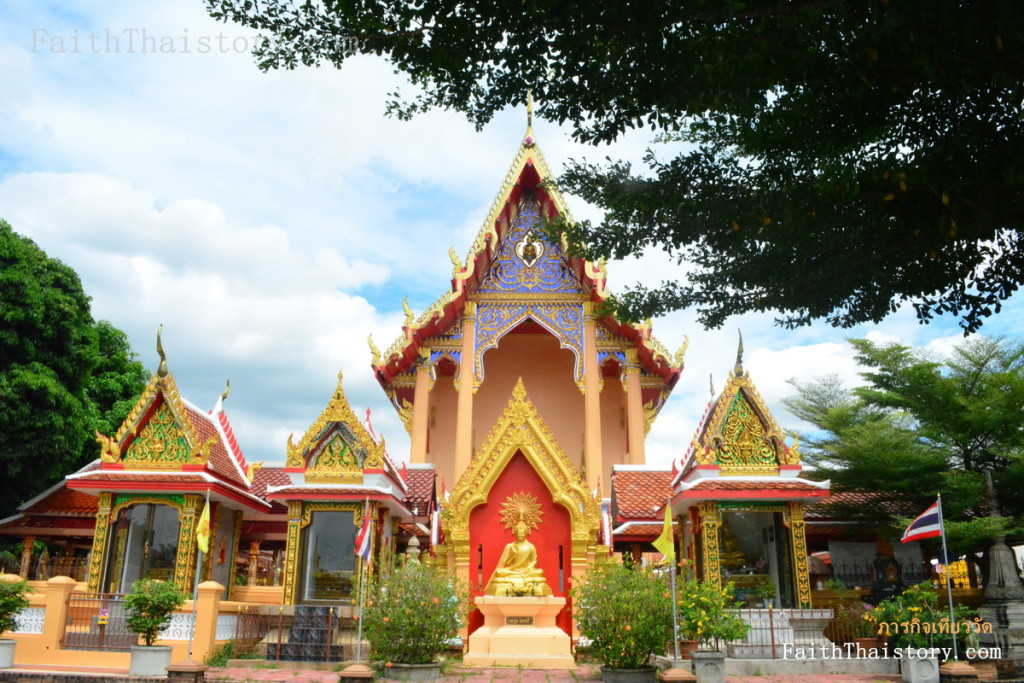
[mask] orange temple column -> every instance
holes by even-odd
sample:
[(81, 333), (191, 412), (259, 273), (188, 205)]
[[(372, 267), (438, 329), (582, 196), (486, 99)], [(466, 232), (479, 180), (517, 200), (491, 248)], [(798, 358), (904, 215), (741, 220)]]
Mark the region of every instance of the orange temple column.
[(473, 417), (473, 401), (475, 385), (475, 340), (476, 302), (467, 301), (463, 316), (461, 361), (458, 382), (458, 393), (454, 473), (456, 482), (466, 469), (472, 457)]
[(640, 377), (640, 367), (638, 362), (637, 351), (633, 349), (626, 349), (625, 387), (626, 391), (629, 464), (645, 464), (645, 430), (644, 426)]
[(583, 305), (584, 325), (584, 388), (585, 410), (585, 432), (584, 437), (587, 484), (590, 489), (596, 488), (602, 476), (603, 466), (601, 436), (599, 371), (597, 359), (596, 336), (596, 323), (594, 315), (594, 304), (586, 301)]
[(410, 463), (425, 463), (426, 459), (428, 438), (427, 437), (429, 406), (429, 389), (430, 355), (429, 349), (421, 348), (417, 361), (415, 381), (411, 442)]

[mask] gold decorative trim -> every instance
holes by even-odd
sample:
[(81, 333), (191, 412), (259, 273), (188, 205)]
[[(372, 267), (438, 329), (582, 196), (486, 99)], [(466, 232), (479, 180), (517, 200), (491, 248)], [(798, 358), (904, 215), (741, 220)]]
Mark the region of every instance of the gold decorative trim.
[(204, 503), (204, 497), (196, 494), (186, 494), (179, 514), (180, 526), (176, 561), (174, 575), (174, 582), (183, 592), (190, 592), (194, 582), (197, 547), (195, 536), (195, 528)]
[(128, 495), (126, 496), (118, 496), (112, 505), (109, 514), (111, 524), (116, 523), (122, 510), (128, 507), (139, 504), (157, 504), (170, 506), (179, 512), (179, 520), (183, 509), (183, 503), (170, 496), (146, 496), (140, 495), (138, 496)]
[(87, 582), (88, 590), (91, 594), (101, 592), (101, 584), (103, 572), (104, 559), (107, 553), (113, 496), (112, 492), (101, 492), (98, 498), (98, 511), (89, 562)]
[(721, 524), (721, 518), (715, 501), (703, 501), (698, 503), (701, 543), (701, 550), (703, 554), (704, 581), (713, 583), (717, 588), (722, 589), (719, 543), (719, 532)]
[(363, 505), (359, 503), (321, 502), (303, 502), (300, 523), (300, 529), (304, 528), (310, 524), (313, 512), (324, 511), (348, 511), (354, 513), (353, 522), (357, 528), (361, 526), (363, 521)]
[(473, 294), (473, 299), (478, 302), (497, 303), (520, 303), (525, 300), (558, 303), (580, 303), (589, 302), (587, 294), (573, 293), (541, 292), (485, 292)]
[(521, 377), (514, 387), (511, 399), (459, 481), (452, 495), (450, 504), (444, 508), (442, 525), (449, 547), (454, 547), (458, 563), (467, 563), (469, 559), (469, 521), (472, 510), (486, 502), (489, 492), (508, 463), (517, 452), (522, 452), (550, 491), (554, 502), (563, 506), (570, 515), (573, 562), (585, 562), (587, 553), (594, 551), (600, 522), (600, 511), (584, 481), (557, 442), (526, 393)]
[(288, 525), (287, 530), (284, 574), (283, 605), (295, 605), (295, 594), (298, 566), (298, 561), (303, 502), (291, 499), (288, 503)]
[(798, 608), (812, 608), (812, 600), (808, 564), (808, 552), (806, 538), (806, 527), (804, 517), (804, 503), (799, 501), (789, 501), (788, 512), (784, 512), (784, 521), (790, 530)]
[(317, 439), (330, 422), (341, 422), (346, 424), (358, 438), (359, 445), (371, 450), (371, 445), (375, 443), (353, 411), (345, 395), (343, 388), (343, 373), (339, 372), (337, 386), (328, 404), (319, 416), (306, 431), (297, 445), (293, 443), (291, 434), (287, 443), (287, 458), (286, 462), (288, 467), (308, 467), (305, 458), (315, 445)]

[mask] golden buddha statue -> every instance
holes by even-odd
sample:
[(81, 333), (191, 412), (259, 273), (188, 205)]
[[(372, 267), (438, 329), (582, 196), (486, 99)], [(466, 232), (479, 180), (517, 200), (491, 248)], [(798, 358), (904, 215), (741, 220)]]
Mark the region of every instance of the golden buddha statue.
[(519, 521), (514, 528), (516, 540), (506, 545), (497, 566), (490, 579), (485, 590), (485, 595), (501, 597), (524, 596), (551, 596), (552, 592), (545, 578), (543, 570), (536, 566), (537, 554), (536, 547), (525, 539), (530, 527), (523, 521)]

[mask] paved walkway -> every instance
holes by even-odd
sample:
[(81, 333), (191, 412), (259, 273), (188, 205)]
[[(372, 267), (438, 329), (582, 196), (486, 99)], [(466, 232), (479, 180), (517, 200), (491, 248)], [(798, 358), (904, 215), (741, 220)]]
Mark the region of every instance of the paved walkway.
[[(571, 683), (601, 680), (599, 667), (592, 665), (580, 665), (574, 670), (550, 670), (511, 668), (498, 668), (488, 669), (453, 667), (443, 677), (444, 683)], [(238, 682), (244, 681), (278, 683), (339, 683), (339, 673), (329, 671), (303, 670), (229, 668), (225, 669), (211, 668), (207, 673), (207, 680)], [(815, 675), (757, 676), (742, 677), (736, 676), (727, 676), (727, 683), (878, 683), (901, 680), (900, 675), (813, 674)]]

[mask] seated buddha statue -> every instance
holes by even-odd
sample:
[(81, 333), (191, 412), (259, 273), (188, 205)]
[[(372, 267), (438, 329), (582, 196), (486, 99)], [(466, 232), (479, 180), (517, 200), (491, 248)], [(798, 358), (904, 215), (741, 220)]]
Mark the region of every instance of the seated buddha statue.
[(502, 597), (521, 596), (550, 596), (552, 592), (545, 578), (543, 570), (536, 566), (537, 554), (535, 546), (526, 539), (528, 525), (520, 520), (515, 527), (516, 540), (506, 545), (497, 566), (490, 579), (485, 590), (485, 595)]

